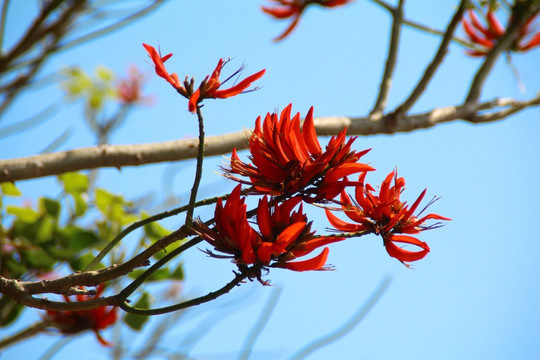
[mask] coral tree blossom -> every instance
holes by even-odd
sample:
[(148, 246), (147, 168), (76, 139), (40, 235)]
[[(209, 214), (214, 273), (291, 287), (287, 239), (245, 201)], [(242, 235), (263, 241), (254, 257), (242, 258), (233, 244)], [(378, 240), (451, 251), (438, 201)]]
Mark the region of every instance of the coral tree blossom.
[[(370, 149), (359, 152), (350, 149), (356, 137), (352, 137), (346, 142), (346, 129), (331, 139), (323, 152), (317, 137), (313, 121), (313, 107), (309, 110), (301, 131), (300, 124), (300, 113), (291, 118), (291, 111), (292, 105), (288, 105), (280, 114), (267, 114), (262, 124), (260, 116), (256, 121), (256, 125), (249, 142), (250, 158), (252, 164), (246, 164), (240, 160), (234, 148), (229, 169), (223, 169), (226, 176), (236, 181), (252, 186), (252, 193), (261, 194), (292, 196), (299, 193), (307, 203), (330, 201), (339, 194), (346, 186), (352, 184), (345, 178), (352, 174), (375, 170), (371, 166), (358, 162), (361, 156), (367, 153)], [(242, 180), (234, 176), (235, 173), (251, 180)]]
[(341, 6), (351, 2), (353, 0), (270, 0), (277, 4), (270, 6), (263, 6), (262, 10), (276, 19), (285, 19), (292, 18), (292, 22), (281, 35), (274, 39), (274, 41), (279, 41), (283, 39), (291, 33), (297, 25), (301, 16), (307, 7), (314, 4), (329, 8), (334, 7)]
[(117, 84), (116, 88), (118, 97), (123, 104), (134, 104), (142, 102), (149, 99), (141, 94), (144, 81), (144, 77), (138, 70), (135, 66), (131, 66), (129, 70), (128, 76), (120, 79)]
[[(498, 40), (504, 35), (506, 31), (496, 16), (493, 10), (489, 9), (486, 15), (486, 25), (481, 21), (474, 10), (468, 10), (468, 20), (465, 16), (462, 20), (463, 27), (468, 37), (474, 44), (479, 46), (479, 48), (465, 51), (472, 56), (485, 56), (494, 47)], [(526, 51), (540, 45), (540, 31), (532, 31), (532, 23), (539, 14), (534, 14), (526, 22), (519, 31), (518, 38), (510, 49), (513, 51)]]
[[(47, 311), (48, 317), (63, 334), (72, 334), (87, 330), (92, 330), (101, 344), (105, 346), (113, 346), (100, 335), (99, 331), (104, 329), (112, 325), (116, 322), (117, 318), (116, 308), (103, 306), (94, 309), (74, 311)], [(97, 288), (96, 296), (86, 297), (82, 295), (76, 295), (77, 301), (81, 302), (87, 299), (94, 299), (100, 297), (106, 285), (101, 284)], [(66, 302), (71, 302), (70, 297), (64, 296)]]
[[(405, 186), (404, 178), (399, 178), (393, 170), (382, 183), (378, 195), (374, 194), (374, 188), (369, 184), (364, 184), (365, 174), (360, 175), (359, 184), (355, 189), (355, 201), (354, 203), (344, 190), (341, 195), (342, 210), (354, 223), (349, 223), (340, 219), (326, 208), (326, 212), (328, 219), (334, 228), (342, 231), (351, 232), (376, 233), (382, 236), (388, 254), (404, 263), (420, 260), (426, 256), (430, 249), (428, 245), (412, 236), (398, 234), (417, 234), (424, 230), (435, 228), (441, 225), (437, 223), (430, 226), (423, 225), (428, 220), (452, 220), (436, 214), (429, 214), (420, 218), (420, 214), (413, 215), (426, 193), (425, 189), (410, 207), (400, 200), (400, 196)], [(395, 243), (403, 243), (417, 246), (420, 250), (412, 251), (401, 248)], [(394, 185), (391, 184), (394, 179)]]
[(265, 71), (264, 69), (246, 78), (238, 83), (227, 89), (220, 89), (223, 84), (239, 73), (242, 69), (238, 70), (231, 76), (222, 82), (219, 79), (223, 66), (228, 62), (220, 58), (216, 67), (210, 76), (207, 76), (201, 83), (198, 89), (194, 91), (193, 86), (193, 79), (189, 80), (186, 78), (182, 84), (175, 72), (171, 74), (166, 70), (164, 63), (174, 54), (170, 53), (162, 57), (160, 53), (153, 47), (147, 44), (143, 44), (154, 64), (156, 74), (164, 79), (176, 89), (178, 93), (185, 97), (189, 100), (188, 106), (189, 112), (196, 113), (197, 105), (205, 99), (212, 98), (228, 98), (250, 90), (248, 90), (252, 83), (260, 78), (264, 75)]
[(260, 200), (257, 210), (257, 217), (258, 231), (253, 228), (248, 221), (248, 216), (246, 210), (245, 198), (241, 198), (241, 185), (237, 185), (223, 206), (221, 198), (216, 205), (215, 212), (215, 226), (211, 229), (200, 221), (195, 222), (196, 231), (221, 254), (206, 251), (210, 256), (221, 258), (232, 258), (241, 270), (248, 271), (247, 265), (254, 265), (258, 272), (254, 275), (260, 280), (260, 269), (267, 267), (277, 267), (297, 271), (324, 270), (329, 250), (325, 247), (319, 255), (307, 260), (292, 261), (308, 254), (317, 248), (344, 239), (339, 237), (316, 238), (311, 230), (311, 225), (303, 211), (301, 204), (296, 212), (292, 210), (301, 202), (301, 198), (297, 197), (289, 199), (279, 204), (270, 205), (266, 196)]

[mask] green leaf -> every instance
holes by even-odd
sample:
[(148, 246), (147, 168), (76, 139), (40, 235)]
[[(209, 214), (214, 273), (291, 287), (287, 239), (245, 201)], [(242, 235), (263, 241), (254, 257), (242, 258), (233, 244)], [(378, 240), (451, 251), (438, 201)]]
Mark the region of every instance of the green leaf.
[(111, 82), (114, 80), (114, 72), (110, 69), (104, 66), (100, 65), (98, 65), (95, 69), (95, 74), (98, 79), (106, 83)]
[(59, 202), (55, 200), (47, 198), (40, 198), (39, 201), (39, 208), (41, 213), (43, 214), (47, 214), (51, 215), (54, 219), (58, 219), (58, 218), (60, 214), (60, 210), (61, 206)]
[(88, 205), (86, 201), (81, 194), (77, 193), (76, 193), (71, 194), (71, 195), (74, 201), (75, 207), (75, 215), (78, 217), (82, 217), (85, 213), (88, 208)]
[(39, 270), (49, 271), (58, 261), (58, 260), (50, 256), (44, 249), (37, 247), (23, 250), (20, 251), (23, 263), (25, 263), (29, 268)]
[(170, 274), (170, 278), (176, 280), (184, 280), (184, 276), (183, 263), (180, 263), (176, 269)]
[(31, 208), (14, 206), (10, 205), (6, 207), (7, 213), (8, 213), (13, 215), (17, 217), (18, 219), (28, 223), (32, 223), (36, 221), (40, 218), (40, 214)]
[(3, 195), (16, 197), (21, 195), (22, 194), (18, 188), (16, 187), (14, 183), (8, 182), (2, 182), (4, 183), (0, 183), (0, 188), (2, 192)]
[[(135, 330), (140, 331), (145, 323), (148, 321), (149, 316), (132, 314), (128, 313), (124, 318), (124, 322), (130, 327)], [(134, 306), (138, 308), (146, 309), (150, 308), (151, 302), (151, 296), (147, 292), (143, 292), (141, 297)]]
[(58, 229), (57, 232), (58, 235), (61, 239), (62, 246), (76, 252), (93, 247), (95, 245), (101, 243), (101, 239), (98, 235), (93, 232), (89, 230), (83, 229), (73, 225), (69, 225), (62, 229)]
[(67, 173), (57, 176), (62, 183), (65, 191), (70, 194), (75, 195), (73, 194), (78, 194), (88, 191), (89, 181), (87, 176), (83, 174), (75, 172), (70, 172), (72, 173)]
[[(3, 265), (7, 271), (4, 270), (4, 277), (8, 273), (10, 278), (19, 278), (21, 277), (28, 272), (28, 270), (26, 266), (9, 255), (5, 256), (0, 259), (3, 263)], [(0, 305), (0, 309), (2, 308)]]
[[(155, 271), (146, 281), (159, 281), (166, 280), (170, 278), (169, 273), (169, 269), (165, 267), (166, 268), (161, 268)], [(145, 269), (136, 269), (129, 273), (129, 277), (133, 279), (136, 279), (146, 271)]]
[(115, 195), (103, 189), (96, 189), (95, 194), (95, 199), (96, 205), (99, 211), (103, 214), (105, 218), (113, 222), (123, 225), (133, 222), (137, 219), (137, 216), (130, 214), (126, 213), (125, 208), (131, 205), (131, 203), (124, 200), (122, 196)]
[[(74, 271), (83, 271), (91, 261), (96, 257), (92, 254), (90, 253), (85, 253), (85, 254), (69, 262), (69, 263), (71, 267)], [(105, 267), (102, 263), (97, 264), (95, 268), (96, 269), (106, 268)]]
[(35, 237), (29, 237), (30, 241), (35, 244), (43, 244), (51, 242), (55, 242), (54, 241), (53, 233), (56, 227), (55, 221), (49, 216), (47, 216), (36, 222), (37, 228), (35, 233)]
[(24, 308), (24, 306), (16, 302), (8, 296), (2, 296), (0, 299), (0, 328), (11, 324), (18, 316)]
[(147, 237), (154, 242), (170, 234), (170, 231), (158, 223), (156, 222), (150, 222), (152, 223), (145, 224), (144, 227), (144, 231)]

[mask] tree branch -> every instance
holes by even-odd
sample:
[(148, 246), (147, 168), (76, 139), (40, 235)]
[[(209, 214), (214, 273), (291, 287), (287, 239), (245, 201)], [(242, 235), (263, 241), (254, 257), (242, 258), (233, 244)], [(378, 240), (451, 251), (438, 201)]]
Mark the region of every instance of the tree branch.
[(422, 94), (446, 55), (449, 44), (453, 37), (454, 32), (458, 25), (466, 8), (467, 0), (461, 0), (460, 5), (450, 22), (445, 32), (440, 45), (432, 61), (426, 69), (422, 77), (410, 95), (395, 111), (395, 113), (405, 113), (412, 107)]
[(120, 265), (115, 265), (95, 271), (90, 271), (71, 274), (54, 280), (32, 281), (22, 281), (15, 279), (8, 279), (0, 276), (0, 292), (9, 296), (18, 302), (26, 306), (46, 310), (85, 310), (103, 306), (112, 305), (117, 306), (125, 300), (122, 296), (112, 296), (104, 298), (94, 299), (83, 302), (73, 302), (69, 303), (52, 301), (46, 299), (33, 297), (32, 295), (48, 293), (63, 294), (69, 294), (73, 292), (72, 288), (78, 286), (95, 286), (127, 274), (137, 267), (150, 265), (148, 260), (154, 254), (162, 250), (167, 246), (176, 241), (184, 238), (190, 234), (190, 230), (185, 227), (181, 227), (180, 229), (161, 239), (128, 261)]
[[(194, 139), (132, 145), (105, 145), (12, 159), (0, 160), (0, 182), (15, 181), (61, 174), (72, 171), (109, 167), (138, 166), (147, 164), (196, 158), (197, 154), (198, 141)], [(315, 123), (318, 136), (337, 135), (343, 128), (348, 127), (348, 135), (362, 135), (391, 134), (429, 128), (445, 122), (461, 119), (476, 123), (489, 122), (502, 119), (509, 115), (540, 104), (540, 95), (529, 100), (521, 101), (510, 99), (499, 99), (477, 104), (449, 106), (438, 108), (428, 112), (411, 115), (397, 115), (391, 114), (383, 116), (380, 121), (372, 121), (367, 117), (351, 117), (339, 116), (316, 118)], [(249, 140), (247, 131), (239, 132), (207, 137), (205, 141), (205, 156), (222, 155), (231, 152), (233, 148), (244, 149)], [(495, 111), (488, 115), (479, 115), (478, 111), (495, 110), (502, 107), (510, 107), (502, 111)]]
[(400, 32), (403, 19), (403, 12), (404, 0), (399, 0), (398, 6), (397, 8), (387, 7), (393, 18), (390, 42), (385, 68), (381, 82), (377, 99), (373, 109), (370, 114), (370, 117), (375, 121), (380, 119), (386, 106), (392, 82), (393, 73), (396, 65), (399, 45)]

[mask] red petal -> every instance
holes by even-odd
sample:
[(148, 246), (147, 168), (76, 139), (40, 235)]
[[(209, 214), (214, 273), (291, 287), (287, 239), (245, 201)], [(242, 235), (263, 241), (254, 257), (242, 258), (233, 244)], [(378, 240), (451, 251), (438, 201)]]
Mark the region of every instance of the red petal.
[(366, 229), (364, 225), (358, 224), (354, 224), (346, 222), (340, 219), (327, 209), (325, 209), (326, 215), (331, 225), (336, 229), (343, 231), (350, 232), (354, 232), (361, 231)]
[(288, 262), (284, 265), (287, 269), (295, 271), (303, 271), (318, 270), (322, 268), (325, 264), (330, 250), (326, 247), (319, 255), (311, 259), (303, 261), (293, 262)]
[(193, 113), (195, 113), (197, 108), (197, 104), (199, 100), (200, 92), (200, 91), (198, 88), (191, 96), (189, 99), (188, 106), (188, 110)]
[(277, 256), (281, 254), (286, 252), (286, 250), (282, 247), (277, 244), (275, 244), (267, 242), (262, 242), (257, 250), (257, 256), (259, 260), (265, 264), (268, 264), (271, 260), (272, 256)]
[(324, 182), (329, 183), (343, 178), (349, 175), (360, 172), (374, 171), (375, 169), (367, 164), (357, 163), (348, 163), (340, 165), (336, 168), (328, 171), (324, 178)]
[(298, 12), (298, 9), (291, 6), (292, 7), (273, 7), (275, 8), (266, 7), (262, 6), (261, 9), (266, 13), (272, 16), (277, 19), (283, 19), (291, 17)]
[(488, 48), (492, 48), (494, 46), (494, 42), (476, 32), (476, 31), (469, 22), (465, 19), (463, 19), (462, 22), (465, 31), (471, 40), (472, 41)]
[(291, 23), (282, 34), (272, 40), (275, 42), (277, 42), (282, 40), (290, 34), (294, 29), (297, 25), (300, 19), (300, 12), (298, 12), (295, 16), (294, 14), (294, 19)]
[(267, 196), (265, 196), (259, 201), (259, 205), (257, 211), (257, 223), (259, 227), (261, 233), (266, 239), (274, 237), (273, 236), (270, 213)]
[(322, 151), (315, 129), (313, 119), (313, 107), (311, 107), (308, 112), (305, 118), (303, 125), (302, 134), (307, 147), (308, 147), (309, 151), (312, 155), (319, 155)]
[(236, 85), (228, 89), (215, 91), (212, 95), (212, 97), (219, 98), (226, 98), (238, 95), (248, 88), (252, 83), (260, 78), (264, 75), (266, 70), (264, 69), (246, 78), (242, 81)]
[(275, 243), (280, 245), (284, 248), (287, 248), (291, 243), (295, 241), (305, 228), (306, 226), (306, 222), (299, 222), (293, 224), (289, 226), (281, 232), (278, 236)]
[(305, 243), (303, 249), (297, 250), (292, 251), (292, 255), (298, 258), (303, 256), (322, 246), (332, 243), (344, 240), (347, 238), (337, 237), (327, 237), (325, 238), (316, 238), (312, 239)]
[[(413, 237), (404, 235), (391, 235), (390, 238), (385, 240), (385, 246), (387, 251), (389, 255), (403, 262), (410, 262), (419, 260), (425, 257), (430, 250), (428, 245), (424, 243)], [(394, 242), (406, 243), (415, 245), (422, 248), (422, 250), (415, 252), (406, 250), (401, 248), (394, 244)]]
[(495, 37), (500, 37), (504, 35), (505, 34), (505, 30), (501, 23), (500, 23), (498, 19), (492, 11), (488, 11), (487, 16), (489, 27)]

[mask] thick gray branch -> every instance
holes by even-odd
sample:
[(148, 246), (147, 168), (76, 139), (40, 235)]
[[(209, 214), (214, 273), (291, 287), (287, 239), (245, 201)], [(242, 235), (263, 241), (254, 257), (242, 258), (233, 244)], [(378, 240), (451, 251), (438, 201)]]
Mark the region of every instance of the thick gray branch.
[[(138, 166), (147, 164), (196, 158), (198, 141), (193, 139), (135, 145), (105, 145), (19, 158), (0, 160), (0, 182), (22, 180), (60, 174), (71, 171), (108, 167)], [(353, 118), (343, 116), (315, 118), (316, 133), (323, 136), (335, 135), (344, 128), (348, 127), (348, 135), (364, 135), (387, 134), (412, 131), (432, 127), (438, 124), (461, 119), (476, 123), (496, 121), (532, 106), (538, 106), (540, 102), (540, 94), (534, 98), (526, 101), (519, 101), (512, 99), (498, 99), (483, 103), (441, 107), (425, 113), (411, 115), (395, 114), (384, 115), (379, 121), (370, 121), (368, 116)], [(242, 149), (246, 147), (249, 131), (206, 137), (205, 155), (210, 156), (228, 154), (233, 148)]]

